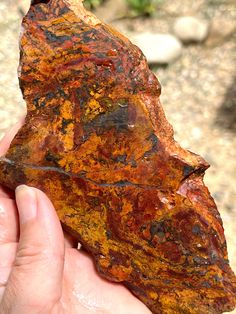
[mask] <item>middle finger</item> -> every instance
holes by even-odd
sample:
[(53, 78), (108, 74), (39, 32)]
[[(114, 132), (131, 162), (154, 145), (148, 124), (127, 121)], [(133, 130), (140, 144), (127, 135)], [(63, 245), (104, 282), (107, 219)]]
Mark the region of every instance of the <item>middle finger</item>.
[(15, 202), (14, 200), (5, 198), (0, 198), (0, 245), (3, 244), (7, 243), (18, 242), (19, 236), (19, 231), (18, 214)]
[(18, 243), (6, 243), (0, 245), (0, 257), (1, 255), (0, 262), (0, 303), (6, 287), (8, 279), (10, 274), (15, 260), (17, 247)]

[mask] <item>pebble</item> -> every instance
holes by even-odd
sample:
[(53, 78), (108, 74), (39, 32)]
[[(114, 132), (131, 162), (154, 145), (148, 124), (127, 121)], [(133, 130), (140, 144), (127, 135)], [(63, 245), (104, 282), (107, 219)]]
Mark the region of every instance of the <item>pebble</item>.
[(172, 62), (177, 59), (181, 55), (182, 51), (182, 45), (180, 41), (174, 36), (170, 34), (146, 33), (141, 33), (131, 37), (131, 39), (143, 52), (147, 59), (149, 63), (154, 64), (168, 64)]
[(202, 42), (206, 39), (209, 31), (209, 22), (205, 20), (199, 19), (195, 17), (191, 16), (183, 16), (185, 17), (181, 17), (177, 18), (173, 26), (173, 30), (174, 34), (183, 42), (186, 43), (197, 42), (195, 43)]
[(202, 130), (198, 127), (193, 127), (191, 131), (191, 136), (192, 134), (193, 139), (198, 140), (202, 138)]
[(213, 47), (221, 44), (231, 36), (233, 35), (233, 34), (236, 30), (236, 20), (228, 20), (222, 17), (215, 17), (212, 21), (211, 23), (208, 37), (206, 41), (206, 46), (211, 47)]

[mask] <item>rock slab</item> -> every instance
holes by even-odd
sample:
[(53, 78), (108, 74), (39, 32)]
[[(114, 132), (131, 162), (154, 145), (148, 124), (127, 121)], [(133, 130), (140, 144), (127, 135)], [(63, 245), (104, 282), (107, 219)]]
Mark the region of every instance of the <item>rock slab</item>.
[(159, 101), (160, 85), (148, 67), (142, 52), (127, 39), (86, 11), (77, 0), (32, 1), (30, 10), (23, 21), (23, 33), (21, 39), (20, 84), (27, 106), (28, 112), (25, 123), (13, 141), (5, 157), (0, 158), (0, 182), (13, 189), (20, 184), (27, 184), (42, 189), (52, 200), (63, 226), (78, 238), (82, 245), (93, 257), (99, 273), (109, 280), (123, 283), (156, 314), (174, 313), (213, 314), (231, 310), (235, 307), (236, 279), (229, 265), (225, 239), (221, 220), (215, 204), (203, 182), (204, 172), (209, 165), (200, 157), (183, 149), (174, 141), (172, 128), (166, 119)]

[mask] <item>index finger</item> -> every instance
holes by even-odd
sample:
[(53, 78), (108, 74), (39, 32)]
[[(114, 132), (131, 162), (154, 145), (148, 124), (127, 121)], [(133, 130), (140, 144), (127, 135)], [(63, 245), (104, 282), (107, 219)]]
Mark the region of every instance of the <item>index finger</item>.
[(13, 126), (13, 127), (9, 129), (3, 138), (0, 142), (0, 156), (3, 156), (7, 151), (9, 147), (11, 142), (18, 131), (24, 123), (25, 117), (22, 117), (18, 123)]
[[(18, 131), (24, 123), (25, 117), (22, 117), (19, 122), (9, 129), (3, 138), (0, 142), (0, 157), (4, 155), (7, 151), (11, 143), (11, 142)], [(0, 185), (0, 197), (7, 198), (13, 198), (14, 200), (14, 192), (13, 192), (6, 188)]]

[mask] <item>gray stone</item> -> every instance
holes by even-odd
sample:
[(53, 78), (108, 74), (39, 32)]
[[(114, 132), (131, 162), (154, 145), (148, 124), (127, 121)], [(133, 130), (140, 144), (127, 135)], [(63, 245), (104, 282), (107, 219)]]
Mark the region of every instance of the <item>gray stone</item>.
[(185, 43), (194, 42), (203, 42), (206, 38), (208, 34), (209, 30), (209, 22), (205, 20), (202, 20), (192, 16), (183, 16), (185, 17), (181, 17), (177, 18), (174, 24), (173, 29), (174, 33), (181, 41)]
[(143, 52), (147, 59), (149, 63), (166, 64), (171, 63), (181, 55), (182, 49), (182, 45), (180, 41), (174, 36), (170, 34), (143, 33), (141, 33), (131, 37), (131, 39)]

